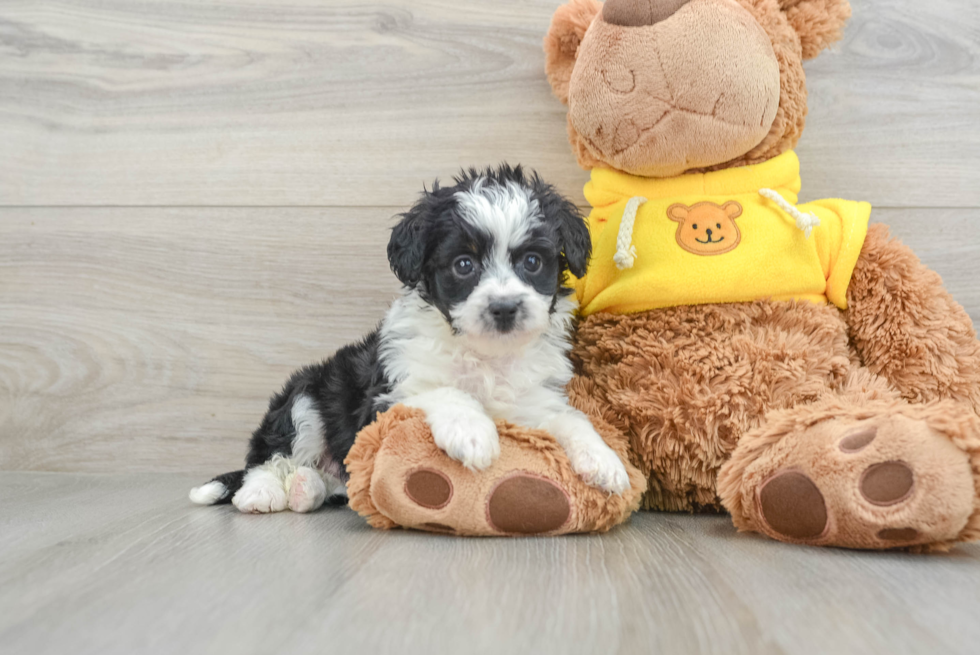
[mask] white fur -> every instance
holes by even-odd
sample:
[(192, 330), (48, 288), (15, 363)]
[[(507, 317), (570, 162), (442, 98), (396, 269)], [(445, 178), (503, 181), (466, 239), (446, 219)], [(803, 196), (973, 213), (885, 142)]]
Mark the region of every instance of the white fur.
[(285, 486), (288, 490), (288, 508), (295, 512), (309, 512), (318, 509), (323, 503), (327, 496), (327, 488), (319, 470), (304, 466), (300, 466), (285, 480)]
[(292, 453), (291, 459), (296, 466), (317, 466), (321, 461), (326, 445), (324, 426), (319, 411), (314, 407), (312, 399), (305, 394), (294, 398), (291, 413), (291, 418), (296, 433), (291, 445)]
[(485, 179), (479, 179), (468, 190), (459, 192), (454, 195), (460, 215), (473, 225), (480, 228), (492, 236), (497, 256), (506, 264), (506, 257), (509, 249), (518, 246), (525, 239), (529, 232), (540, 219), (540, 211), (537, 201), (531, 197), (529, 190), (513, 182), (509, 182), (503, 185), (494, 184), (487, 186)]
[(227, 487), (219, 481), (211, 481), (203, 485), (194, 488), (190, 491), (189, 497), (192, 502), (199, 505), (212, 505), (223, 498), (228, 492)]
[[(503, 269), (497, 267), (485, 272), (479, 283), (464, 302), (450, 310), (454, 325), (468, 338), (471, 347), (491, 355), (498, 353), (503, 349), (519, 349), (541, 336), (549, 328), (550, 320), (549, 312), (551, 298), (542, 296), (518, 278), (510, 267)], [(491, 302), (505, 300), (521, 303), (514, 329), (504, 335), (497, 332), (489, 310)]]
[(502, 340), (496, 352), (489, 351), (488, 344), (465, 334), (454, 335), (445, 318), (414, 291), (409, 291), (393, 303), (381, 326), (381, 360), (391, 386), (391, 391), (380, 399), (382, 403), (404, 403), (409, 398), (444, 388), (453, 388), (471, 396), (491, 418), (511, 419), (515, 409), (528, 394), (547, 393), (556, 395), (564, 401), (563, 388), (572, 377), (572, 366), (568, 356), (572, 300), (565, 298), (558, 301), (558, 310), (550, 316), (548, 329), (529, 343), (517, 347)]
[(445, 386), (409, 397), (403, 403), (425, 411), (436, 445), (450, 456), (469, 468), (479, 470), (487, 469), (500, 454), (499, 440), (495, 424), (487, 415), (482, 404), (472, 396), (453, 387)]
[(329, 495), (346, 493), (345, 485), (329, 475), (316, 468), (297, 463), (296, 459), (276, 455), (266, 463), (248, 470), (245, 476), (242, 486), (232, 499), (232, 503), (241, 511), (247, 513), (265, 513), (278, 512), (287, 509), (297, 512), (310, 512), (318, 509)]
[(269, 513), (282, 511), (286, 509), (288, 504), (284, 483), (286, 475), (291, 472), (288, 460), (280, 456), (277, 456), (262, 465), (249, 469), (244, 478), (243, 485), (233, 497), (232, 502), (236, 508), (245, 513)]
[[(296, 469), (296, 477), (292, 483), (287, 478), (285, 486), (289, 491), (289, 508), (294, 511), (312, 511), (320, 507), (328, 495), (346, 494), (346, 485), (336, 476), (338, 472), (329, 466), (320, 466), (330, 459), (324, 457), (327, 448), (326, 434), (321, 415), (314, 405), (311, 397), (302, 395), (294, 399), (291, 416), (296, 433), (291, 446), (292, 454), (289, 461)], [(296, 494), (306, 495), (310, 498), (309, 502), (298, 500)], [(304, 491), (296, 491), (294, 484), (300, 484)], [(315, 470), (316, 475), (310, 475), (306, 469)], [(305, 508), (298, 510), (294, 505)]]
[(568, 455), (572, 467), (587, 483), (613, 493), (622, 493), (630, 488), (628, 475), (620, 459), (605, 443), (585, 415), (569, 407), (567, 412), (556, 411), (551, 417), (546, 418), (540, 427), (549, 431), (563, 447)]

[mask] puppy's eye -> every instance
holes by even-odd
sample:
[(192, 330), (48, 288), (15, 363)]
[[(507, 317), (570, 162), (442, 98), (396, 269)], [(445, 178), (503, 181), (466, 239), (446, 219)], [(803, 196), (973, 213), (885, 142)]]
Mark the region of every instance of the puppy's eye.
[(528, 273), (534, 273), (541, 269), (542, 261), (538, 254), (530, 253), (524, 256), (523, 263), (524, 270)]
[(460, 256), (455, 259), (452, 267), (454, 272), (458, 277), (465, 278), (473, 274), (475, 267), (474, 263), (471, 257), (467, 256)]
[(719, 222), (717, 225), (716, 223), (716, 227), (717, 229), (721, 229), (721, 226)]
[(699, 229), (698, 228), (698, 226), (695, 222), (693, 225), (692, 223), (692, 228), (695, 230)]

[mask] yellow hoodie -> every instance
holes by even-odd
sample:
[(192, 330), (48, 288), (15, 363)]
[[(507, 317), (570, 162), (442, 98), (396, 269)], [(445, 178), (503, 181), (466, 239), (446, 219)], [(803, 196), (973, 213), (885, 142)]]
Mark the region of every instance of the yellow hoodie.
[(574, 283), (583, 316), (597, 312), (632, 313), (668, 306), (749, 301), (766, 298), (777, 300), (800, 299), (846, 307), (846, 291), (866, 235), (871, 207), (868, 203), (828, 198), (795, 207), (801, 184), (798, 159), (792, 150), (762, 164), (666, 179), (637, 177), (607, 169), (594, 169), (584, 194), (593, 208), (588, 218), (594, 248), (587, 276)]

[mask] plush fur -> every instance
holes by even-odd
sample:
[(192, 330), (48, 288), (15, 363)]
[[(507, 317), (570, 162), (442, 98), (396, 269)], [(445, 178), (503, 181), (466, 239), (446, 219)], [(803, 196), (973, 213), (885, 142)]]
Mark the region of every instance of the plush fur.
[(910, 249), (890, 237), (887, 226), (879, 224), (871, 226), (848, 291), (848, 307), (844, 314), (851, 342), (861, 360), (875, 374), (889, 380), (907, 402), (916, 403), (947, 399), (967, 405), (980, 415), (980, 346), (968, 313), (945, 290), (940, 276), (923, 265)]
[(584, 414), (569, 405), (563, 389), (573, 373), (567, 352), (574, 304), (564, 283), (566, 273), (584, 274), (590, 250), (589, 234), (578, 209), (536, 176), (506, 165), (495, 169), (464, 172), (450, 188), (435, 184), (393, 228), (388, 250), (392, 270), (404, 285), (404, 294), (393, 303), (377, 331), (322, 362), (297, 371), (270, 403), (269, 410), (251, 439), (245, 469), (220, 476), (190, 492), (190, 499), (199, 505), (232, 502), (243, 512), (312, 511), (329, 497), (342, 495), (347, 473), (342, 464), (360, 431), (380, 412), (398, 403), (423, 410), (435, 445), (470, 470), (485, 470), (500, 456), (496, 419), (550, 432), (568, 454), (571, 468), (587, 482), (615, 494), (629, 489), (629, 476), (620, 458), (608, 447)]

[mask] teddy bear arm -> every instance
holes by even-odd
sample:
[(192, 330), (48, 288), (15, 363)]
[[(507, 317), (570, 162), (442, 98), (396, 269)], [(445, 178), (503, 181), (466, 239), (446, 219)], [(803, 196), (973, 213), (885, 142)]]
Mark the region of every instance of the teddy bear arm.
[(980, 346), (970, 317), (945, 289), (939, 275), (922, 264), (910, 248), (890, 236), (885, 224), (871, 225), (847, 292), (847, 308), (844, 313), (851, 340), (863, 363), (874, 373), (887, 379), (908, 401), (915, 402), (948, 399), (971, 405), (975, 412), (980, 413)]

